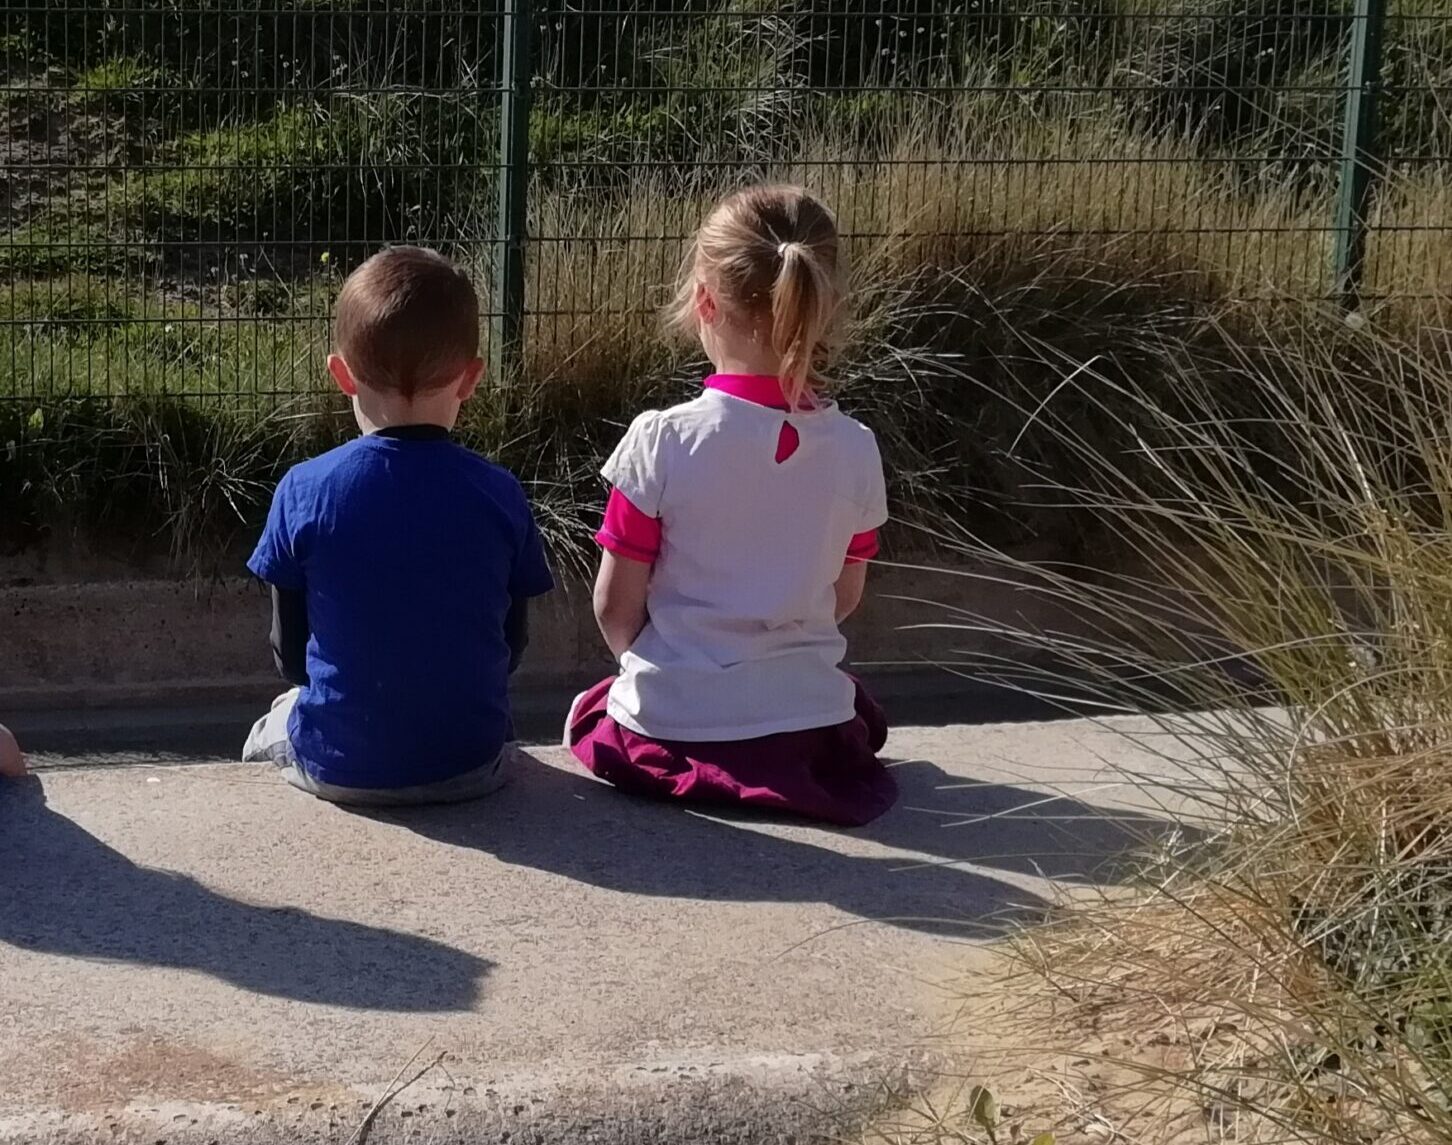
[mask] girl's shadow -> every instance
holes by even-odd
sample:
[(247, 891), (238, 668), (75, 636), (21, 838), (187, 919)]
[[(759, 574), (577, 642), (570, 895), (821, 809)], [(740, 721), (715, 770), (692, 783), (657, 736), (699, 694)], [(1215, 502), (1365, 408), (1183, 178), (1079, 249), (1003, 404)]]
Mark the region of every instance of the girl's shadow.
[(902, 792), (898, 807), (858, 833), (893, 848), (933, 857), (940, 863), (969, 863), (1003, 872), (1087, 885), (1112, 885), (1132, 877), (1140, 859), (1172, 842), (1182, 846), (1199, 840), (1203, 833), (1193, 826), (1139, 811), (1091, 803), (1074, 797), (951, 775), (927, 760), (908, 760), (891, 765)]
[[(525, 756), (511, 784), (492, 798), (473, 805), (372, 814), (423, 836), (603, 888), (646, 895), (742, 902), (826, 902), (858, 918), (963, 937), (986, 937), (1000, 932), (1008, 920), (1041, 916), (1047, 904), (1041, 896), (983, 869), (1081, 880), (1104, 875), (1116, 854), (1166, 823), (1067, 801), (1043, 804), (1043, 795), (995, 785), (949, 791), (950, 777), (929, 763), (899, 766), (903, 803), (872, 826), (853, 832), (825, 831), (795, 822), (732, 810), (664, 804), (627, 796), (580, 773), (544, 764)], [(953, 829), (943, 824), (960, 819), (978, 820)], [(913, 806), (930, 807), (944, 815), (913, 811)]]

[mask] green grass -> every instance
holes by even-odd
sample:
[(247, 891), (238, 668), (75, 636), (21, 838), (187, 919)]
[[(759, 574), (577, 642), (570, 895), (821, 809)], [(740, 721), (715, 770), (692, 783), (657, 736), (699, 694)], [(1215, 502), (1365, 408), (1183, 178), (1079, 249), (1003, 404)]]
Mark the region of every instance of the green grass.
[(167, 73), (161, 68), (137, 56), (122, 56), (106, 60), (82, 71), (75, 78), (72, 89), (73, 95), (80, 97), (85, 95), (113, 93), (130, 96), (135, 89), (158, 87), (167, 81)]
[[(1165, 385), (1183, 352), (1222, 372), (1259, 342), (1236, 344), (1251, 317), (1296, 334), (1310, 300), (1330, 292), (1330, 164), (1299, 159), (1336, 121), (1318, 88), (1337, 72), (1319, 0), (1196, 0), (1184, 21), (1155, 20), (1143, 0), (1098, 4), (1037, 0), (1021, 19), (961, 20), (947, 39), (918, 36), (919, 9), (885, 9), (879, 25), (839, 13), (812, 17), (754, 2), (700, 12), (687, 23), (569, 20), (542, 30), (533, 115), (527, 336), (522, 366), (471, 415), (479, 443), (523, 471), (545, 504), (560, 553), (577, 555), (597, 500), (596, 462), (637, 409), (684, 395), (700, 371), (691, 350), (661, 340), (656, 315), (678, 269), (682, 240), (723, 188), (761, 176), (807, 180), (839, 210), (849, 241), (859, 313), (841, 373), (843, 397), (885, 440), (897, 515), (922, 527), (967, 510), (1002, 541), (1039, 537), (1088, 549), (1082, 518), (1033, 490), (1040, 475), (1066, 473), (1073, 460), (1047, 440), (1018, 441), (1023, 411), (1056, 390), (1063, 362), (1094, 356), (1116, 384)], [(0, 244), (0, 402), (12, 397), (21, 428), (32, 410), (82, 400), (99, 420), (113, 398), (184, 404), (277, 427), (272, 407), (308, 409), (327, 388), (322, 366), (330, 301), (343, 273), (385, 240), (426, 241), (466, 261), (487, 297), (495, 254), (497, 106), (488, 87), (493, 50), (464, 29), (456, 51), (426, 60), (420, 46), (443, 29), (431, 4), (396, 19), (377, 42), (279, 9), (220, 44), (168, 2), (141, 0), (118, 26), (68, 10), (27, 12), (12, 40), (32, 64), (6, 129), (36, 156), (71, 163), (65, 177), (26, 186)], [(1372, 327), (1398, 336), (1446, 327), (1452, 207), (1445, 168), (1398, 169), (1377, 198), (1367, 274)], [(1429, 93), (1452, 71), (1446, 24), (1391, 28), (1388, 67)], [(1411, 96), (1386, 109), (1392, 146), (1444, 150), (1445, 118)], [(1248, 66), (1269, 86), (1254, 106), (1194, 99)], [(1103, 441), (1125, 447), (1125, 418), (1085, 403), (1080, 413)], [(42, 528), (59, 501), (26, 475), (28, 529)], [(138, 423), (118, 411), (123, 436)]]
[(99, 220), (85, 218), (69, 219), (65, 212), (57, 210), (18, 227), (0, 238), (0, 275), (9, 279), (10, 289), (28, 293), (31, 281), (74, 272), (115, 278), (117, 289), (125, 289), (125, 277), (155, 260), (155, 253), (144, 246), (139, 238), (128, 238)]
[(327, 320), (307, 313), (311, 302), (300, 301), (296, 313), (282, 320), (255, 322), (235, 316), (218, 318), (217, 311), (186, 300), (122, 291), (106, 281), (77, 277), (28, 283), (0, 298), (0, 354), (10, 365), (8, 392), (42, 404), (55, 397), (122, 395), (145, 396), (227, 394), (246, 397), (266, 379), (269, 393), (304, 394), (316, 386), (325, 345)]
[[(1170, 385), (1185, 354), (1224, 378), (1221, 412), (1234, 413), (1247, 391), (1235, 379), (1242, 359), (1270, 360), (1301, 345), (1308, 320), (1337, 333), (1339, 320), (1295, 300), (1329, 289), (1329, 235), (1308, 243), (1316, 215), (1295, 189), (1273, 184), (1246, 195), (1223, 167), (1213, 180), (1186, 145), (1140, 138), (1123, 164), (1102, 160), (1126, 140), (1094, 120), (1024, 123), (975, 101), (937, 125), (909, 124), (871, 140), (872, 151), (838, 183), (835, 169), (815, 162), (842, 146), (830, 135), (803, 151), (802, 165), (766, 168), (772, 177), (813, 179), (838, 208), (849, 239), (857, 315), (839, 375), (843, 401), (872, 425), (884, 443), (895, 513), (904, 524), (931, 529), (946, 514), (973, 513), (983, 534), (1004, 544), (1050, 540), (1061, 552), (1090, 554), (1103, 536), (1044, 483), (1072, 475), (1077, 460), (1051, 438), (1021, 436), (1024, 412), (1058, 391), (1068, 364), (1088, 360), (1116, 385), (1154, 389)], [(680, 241), (712, 199), (713, 187), (685, 194), (669, 174), (638, 179), (626, 201), (559, 191), (542, 179), (532, 189), (532, 250), (524, 369), (481, 398), (472, 416), (478, 444), (523, 474), (546, 509), (555, 550), (566, 560), (583, 559), (598, 498), (597, 464), (636, 411), (686, 395), (700, 374), (694, 350), (663, 340), (656, 315), (679, 266)], [(313, 248), (311, 273), (281, 279), (234, 262), (214, 284), (168, 284), (164, 266), (128, 280), (82, 272), (17, 282), (0, 300), (0, 357), (11, 363), (5, 386), (31, 409), (64, 397), (133, 395), (195, 402), (205, 409), (251, 408), (268, 424), (271, 409), (325, 394), (326, 319), (343, 269)], [(1444, 233), (1388, 259), (1380, 241), (1372, 245), (1369, 284), (1394, 299), (1369, 315), (1373, 329), (1402, 337), (1447, 313), (1446, 287), (1435, 279), (1452, 246)], [(1134, 409), (1088, 401), (1072, 390), (1057, 397), (1104, 448), (1133, 449)], [(1438, 184), (1405, 182), (1379, 204), (1388, 221), (1424, 217), (1442, 208)], [(1055, 158), (1039, 171), (1032, 202), (1023, 202), (1015, 168), (964, 164), (977, 148)], [(460, 245), (487, 302), (492, 246)], [(1214, 241), (1177, 230), (1189, 204)]]
[(483, 203), (481, 174), (471, 169), (494, 130), (464, 98), (397, 95), (366, 99), (338, 98), (326, 104), (279, 106), (268, 118), (187, 133), (168, 147), (155, 174), (122, 183), (117, 196), (128, 222), (153, 238), (271, 247), (290, 242), (346, 241), (361, 233), (404, 239), (458, 226), (456, 216)]
[[(141, 182), (126, 203), (133, 219), (160, 232), (189, 223), (226, 223), (251, 229), (271, 215), (287, 226), (310, 221), (312, 203), (328, 200), (346, 181), (346, 175), (323, 166), (346, 152), (347, 143), (331, 121), (301, 109), (287, 109), (261, 121), (191, 133), (176, 142), (165, 170)], [(301, 213), (281, 214), (289, 206)]]

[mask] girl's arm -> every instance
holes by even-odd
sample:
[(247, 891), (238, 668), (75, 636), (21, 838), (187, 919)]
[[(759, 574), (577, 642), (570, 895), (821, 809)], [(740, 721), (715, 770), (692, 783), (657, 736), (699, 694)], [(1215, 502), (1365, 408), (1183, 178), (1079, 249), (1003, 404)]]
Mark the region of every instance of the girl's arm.
[(29, 774), (27, 759), (21, 751), (13, 734), (0, 724), (0, 778), (23, 778)]
[(602, 556), (602, 561), (593, 594), (594, 612), (601, 632), (617, 662), (633, 644), (647, 623), (647, 590), (652, 568), (652, 564), (621, 557), (606, 549)]
[(860, 605), (864, 592), (868, 565), (866, 561), (854, 560), (845, 564), (839, 577), (835, 583), (835, 618), (839, 624), (849, 617)]

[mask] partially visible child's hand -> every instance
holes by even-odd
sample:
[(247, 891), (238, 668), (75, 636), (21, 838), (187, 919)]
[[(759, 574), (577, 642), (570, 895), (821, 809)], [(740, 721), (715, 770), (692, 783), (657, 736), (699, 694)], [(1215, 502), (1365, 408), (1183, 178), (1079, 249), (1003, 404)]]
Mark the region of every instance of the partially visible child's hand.
[(0, 724), (0, 778), (23, 778), (29, 774), (28, 763), (13, 734)]

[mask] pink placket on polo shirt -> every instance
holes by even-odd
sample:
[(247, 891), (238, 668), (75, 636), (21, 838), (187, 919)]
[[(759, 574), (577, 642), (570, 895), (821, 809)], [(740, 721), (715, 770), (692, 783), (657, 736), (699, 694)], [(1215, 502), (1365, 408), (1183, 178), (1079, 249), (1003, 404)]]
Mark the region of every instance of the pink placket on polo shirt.
[[(661, 520), (644, 513), (613, 487), (607, 503), (603, 525), (595, 537), (596, 542), (615, 555), (650, 564), (660, 554)], [(714, 374), (704, 379), (703, 386), (753, 404), (786, 412), (790, 408), (777, 377), (766, 375)], [(853, 537), (845, 561), (852, 563), (874, 559), (879, 550), (876, 529)], [(794, 454), (800, 445), (800, 432), (788, 421), (783, 421), (774, 460), (781, 465)], [(813, 404), (798, 404), (799, 411), (815, 408)]]
[[(771, 376), (730, 374), (714, 374), (704, 380), (704, 388), (716, 390), (750, 403), (786, 412), (789, 408), (779, 380)], [(800, 433), (788, 422), (784, 421), (780, 432), (775, 458), (776, 464), (782, 464), (795, 453), (800, 444)], [(798, 409), (812, 409), (812, 405), (799, 405)]]

